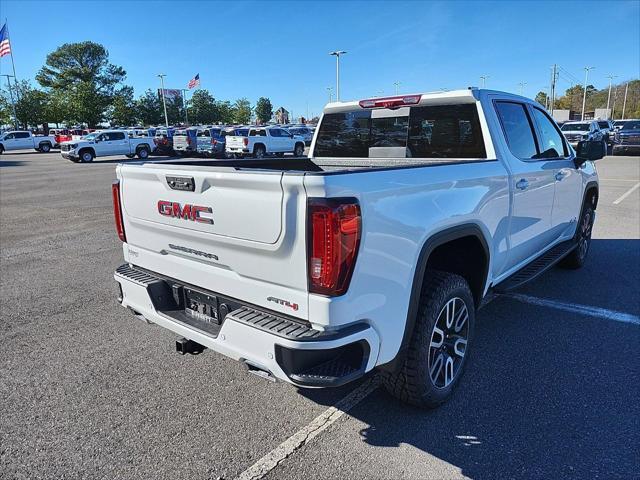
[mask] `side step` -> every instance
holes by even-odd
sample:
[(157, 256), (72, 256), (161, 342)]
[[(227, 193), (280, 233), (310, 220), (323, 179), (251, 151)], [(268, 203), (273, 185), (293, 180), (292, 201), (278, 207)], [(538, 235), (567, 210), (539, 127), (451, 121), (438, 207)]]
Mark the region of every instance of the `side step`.
[(534, 260), (494, 287), (494, 291), (500, 293), (505, 293), (516, 289), (533, 280), (548, 270), (560, 261), (570, 253), (577, 247), (577, 243), (571, 240), (560, 243), (538, 258)]

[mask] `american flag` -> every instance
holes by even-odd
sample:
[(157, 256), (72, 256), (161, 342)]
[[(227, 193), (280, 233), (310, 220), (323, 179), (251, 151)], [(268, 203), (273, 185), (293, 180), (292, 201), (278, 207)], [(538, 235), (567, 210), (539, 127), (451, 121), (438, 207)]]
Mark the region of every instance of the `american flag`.
[(200, 85), (200, 81), (199, 74), (196, 74), (195, 77), (190, 80), (188, 84), (188, 89), (192, 89)]
[(11, 50), (7, 25), (5, 24), (0, 31), (0, 58), (10, 54)]

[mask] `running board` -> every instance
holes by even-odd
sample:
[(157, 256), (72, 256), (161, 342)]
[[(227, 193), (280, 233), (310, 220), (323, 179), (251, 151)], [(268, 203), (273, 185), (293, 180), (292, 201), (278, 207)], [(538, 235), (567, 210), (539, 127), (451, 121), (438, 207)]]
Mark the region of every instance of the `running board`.
[(525, 284), (533, 280), (554, 266), (577, 247), (577, 243), (573, 240), (569, 240), (561, 243), (552, 248), (497, 285), (492, 289), (498, 293), (505, 293), (519, 288)]

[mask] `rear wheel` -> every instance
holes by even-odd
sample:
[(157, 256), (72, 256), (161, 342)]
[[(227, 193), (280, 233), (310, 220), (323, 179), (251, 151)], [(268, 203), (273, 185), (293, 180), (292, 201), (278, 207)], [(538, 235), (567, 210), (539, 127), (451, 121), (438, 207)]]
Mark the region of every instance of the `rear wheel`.
[(51, 145), (48, 143), (44, 143), (42, 144), (41, 144), (39, 149), (41, 153), (46, 153), (50, 152), (51, 148)]
[(136, 153), (137, 153), (137, 156), (141, 159), (147, 159), (149, 155), (149, 151), (147, 148), (143, 147), (144, 148), (139, 148)]
[(432, 270), (427, 270), (414, 330), (404, 362), (399, 371), (392, 373), (387, 372), (383, 378), (386, 389), (393, 395), (406, 403), (425, 408), (434, 408), (445, 402), (459, 382), (469, 355), (469, 345), (473, 338), (475, 315), (474, 301), (468, 283), (461, 277), (454, 274)]
[(131, 159), (135, 157), (135, 155), (133, 154), (128, 154), (124, 156), (128, 157), (127, 158)]
[(262, 145), (257, 145), (254, 149), (254, 158), (261, 159), (265, 157), (266, 153), (265, 147), (261, 146)]
[(1, 144), (0, 146), (0, 155), (3, 154), (4, 150), (4, 148)]
[(577, 244), (576, 248), (558, 264), (565, 268), (574, 269), (581, 268), (586, 261), (590, 245), (595, 213), (593, 207), (590, 205), (585, 205), (580, 222), (576, 233), (575, 240)]

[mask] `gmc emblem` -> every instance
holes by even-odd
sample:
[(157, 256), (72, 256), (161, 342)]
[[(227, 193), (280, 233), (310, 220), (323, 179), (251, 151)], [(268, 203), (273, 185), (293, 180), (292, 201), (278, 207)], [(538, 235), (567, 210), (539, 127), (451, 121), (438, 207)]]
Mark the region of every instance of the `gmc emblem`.
[(176, 202), (159, 200), (157, 204), (157, 208), (159, 213), (164, 216), (184, 219), (201, 223), (212, 224), (214, 223), (213, 218), (200, 216), (203, 214), (212, 214), (212, 208), (209, 207), (187, 204), (183, 206)]

